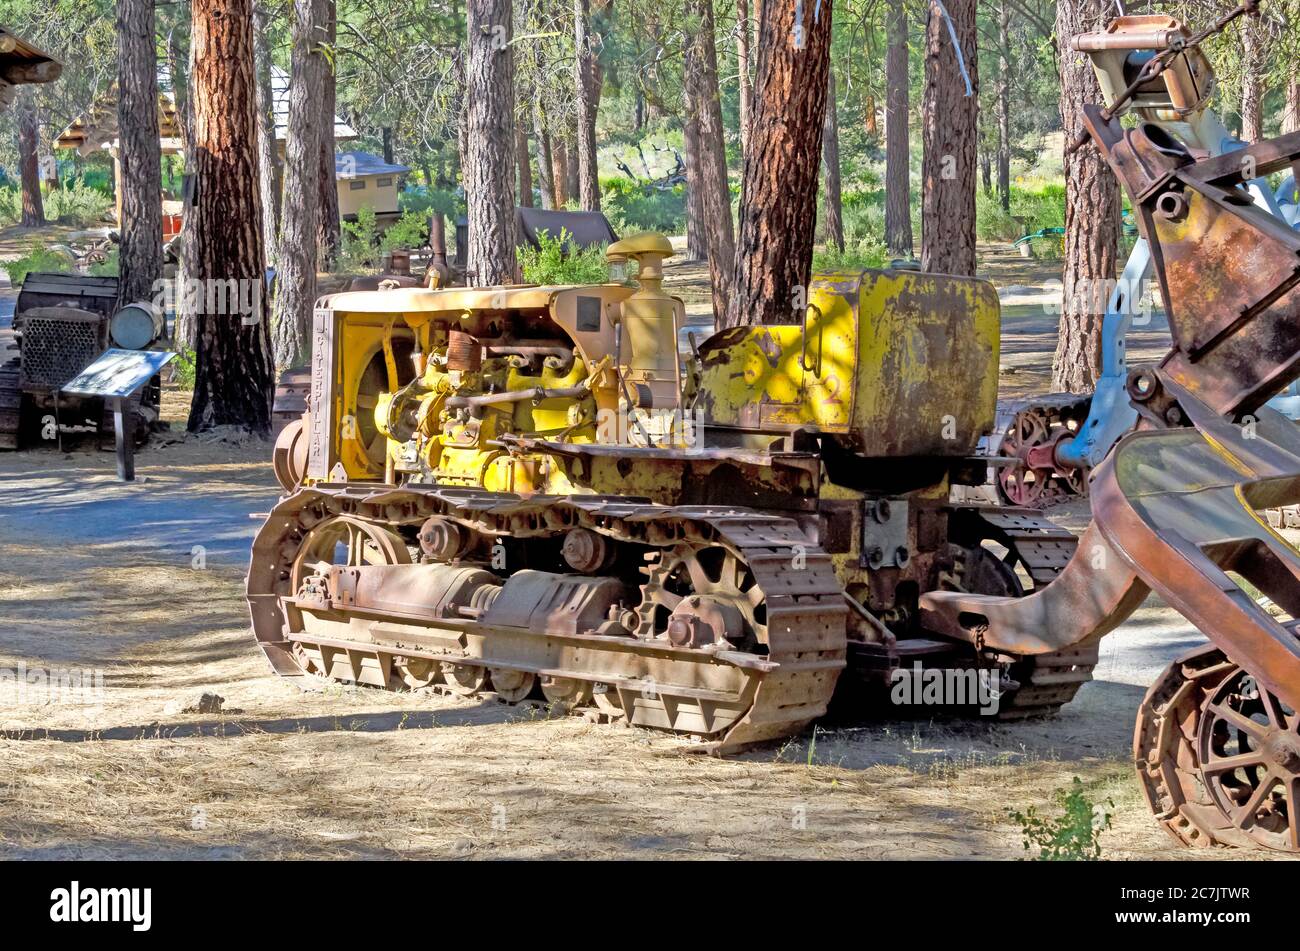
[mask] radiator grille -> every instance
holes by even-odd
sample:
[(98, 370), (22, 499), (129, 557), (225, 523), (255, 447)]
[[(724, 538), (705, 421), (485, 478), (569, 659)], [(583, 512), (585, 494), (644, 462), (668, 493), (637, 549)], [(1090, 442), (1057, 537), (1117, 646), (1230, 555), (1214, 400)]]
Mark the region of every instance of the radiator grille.
[(105, 323), (101, 318), (35, 315), (28, 312), (22, 320), (21, 385), (25, 388), (58, 389), (69, 382), (106, 350)]

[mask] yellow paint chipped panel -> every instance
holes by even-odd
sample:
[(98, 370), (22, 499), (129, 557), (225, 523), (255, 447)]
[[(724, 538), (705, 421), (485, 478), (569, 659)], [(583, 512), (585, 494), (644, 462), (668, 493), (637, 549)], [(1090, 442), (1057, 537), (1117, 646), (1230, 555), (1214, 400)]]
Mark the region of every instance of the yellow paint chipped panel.
[(817, 276), (812, 285), (805, 330), (802, 326), (741, 327), (715, 334), (701, 346), (700, 406), (715, 425), (783, 430), (806, 428), (842, 435), (855, 450), (871, 456), (960, 455), (974, 451), (978, 439), (992, 427), (996, 401), (1000, 311), (994, 290), (987, 282), (907, 271), (866, 271)]

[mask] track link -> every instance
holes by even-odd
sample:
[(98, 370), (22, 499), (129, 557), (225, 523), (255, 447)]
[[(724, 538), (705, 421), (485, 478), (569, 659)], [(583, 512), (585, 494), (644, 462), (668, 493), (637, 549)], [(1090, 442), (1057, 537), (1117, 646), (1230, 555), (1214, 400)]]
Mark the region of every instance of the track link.
[(21, 421), (22, 392), (19, 382), (20, 371), (19, 358), (15, 357), (0, 366), (0, 450), (15, 450), (19, 448), (19, 437)]
[[(448, 665), (458, 685), (480, 690), (487, 680), (473, 672), (486, 668), (590, 683), (597, 707), (633, 723), (701, 735), (725, 751), (793, 734), (824, 713), (845, 660), (847, 608), (830, 557), (810, 542), (791, 518), (734, 507), (662, 506), (624, 498), (578, 497), (528, 497), (472, 490), (331, 485), (306, 488), (281, 499), (255, 539), (248, 579), (248, 595), (255, 633), (275, 671), (289, 677), (303, 672), (303, 657), (330, 655), (323, 672), (340, 679), (389, 688), (417, 661)], [(764, 605), (762, 638), (752, 651), (679, 648), (661, 640), (537, 634), (521, 629), (477, 629), (473, 623), (427, 622), (455, 634), (455, 647), (439, 648), (410, 634), (405, 642), (385, 634), (381, 623), (370, 624), (369, 638), (340, 640), (314, 634), (311, 613), (295, 601), (292, 585), (294, 558), (314, 527), (343, 516), (409, 535), (431, 516), (442, 516), (484, 536), (531, 540), (556, 539), (571, 528), (582, 527), (611, 539), (661, 551), (675, 545), (722, 546), (746, 564)], [(518, 678), (511, 676), (499, 696), (513, 700)]]
[[(1065, 705), (1072, 701), (1083, 684), (1089, 682), (1098, 660), (1098, 645), (1080, 645), (1055, 653), (1026, 657), (1011, 664), (1009, 675), (1020, 686), (1004, 694), (999, 709), (999, 719), (1012, 720), (1054, 715)], [(1018, 565), (1029, 578), (1031, 592), (1052, 582), (1070, 561), (1079, 545), (1077, 536), (1032, 511), (1021, 509), (982, 508), (976, 512), (990, 535), (1008, 549), (1008, 563)]]

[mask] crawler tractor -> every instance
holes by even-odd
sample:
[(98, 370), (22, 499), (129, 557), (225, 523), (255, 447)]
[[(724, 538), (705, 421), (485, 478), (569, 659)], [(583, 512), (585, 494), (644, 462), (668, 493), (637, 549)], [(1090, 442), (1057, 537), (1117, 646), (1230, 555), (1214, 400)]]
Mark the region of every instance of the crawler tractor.
[[(951, 503), (953, 487), (983, 484), (990, 461), (975, 450), (995, 420), (1000, 310), (992, 287), (980, 281), (902, 270), (823, 274), (812, 281), (807, 311), (791, 325), (729, 328), (682, 352), (683, 305), (660, 288), (667, 241), (649, 234), (611, 244), (609, 257), (638, 265), (636, 285), (426, 290), (412, 287), (332, 296), (317, 308), (308, 413), (277, 447), (277, 471), (287, 490), (254, 540), (247, 592), (256, 636), (275, 671), (395, 689), (430, 688), (515, 702), (538, 698), (601, 718), (695, 735), (718, 752), (791, 735), (824, 714), (830, 701), (877, 695), (898, 668), (989, 669), (1001, 674), (1001, 717), (1049, 713), (1070, 700), (1096, 664), (1098, 643), (1155, 590), (1210, 640), (1170, 667), (1152, 688), (1138, 716), (1135, 761), (1156, 817), (1180, 842), (1300, 850), (1300, 583), (1300, 557), (1253, 509), (1300, 500), (1300, 434), (1263, 404), (1300, 373), (1300, 235), (1249, 202), (1240, 157), (1196, 159), (1177, 139), (1150, 124), (1127, 128), (1090, 106), (1091, 134), (1128, 190), (1155, 263), (1175, 342), (1160, 365), (1135, 369), (1127, 389), (1141, 421), (1092, 473), (1093, 522), (1080, 540), (1027, 511)], [(1300, 160), (1300, 133), (1248, 148), (1261, 176)]]

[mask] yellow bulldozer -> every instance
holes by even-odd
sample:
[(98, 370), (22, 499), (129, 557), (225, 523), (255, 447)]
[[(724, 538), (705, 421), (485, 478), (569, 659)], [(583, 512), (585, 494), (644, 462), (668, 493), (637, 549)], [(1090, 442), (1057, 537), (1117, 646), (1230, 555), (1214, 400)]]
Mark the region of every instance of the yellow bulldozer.
[[(685, 336), (684, 305), (661, 288), (670, 245), (661, 235), (635, 235), (608, 247), (610, 261), (636, 268), (636, 280), (591, 286), (373, 290), (323, 298), (315, 313), (308, 413), (277, 442), (275, 470), (286, 491), (255, 537), (247, 590), (255, 634), (274, 670), (390, 689), (438, 689), (517, 702), (535, 699), (598, 718), (689, 734), (721, 753), (797, 733), (837, 704), (881, 697), (903, 677), (933, 673), (942, 687), (976, 675), (996, 684), (995, 703), (938, 689), (934, 704), (1012, 717), (1053, 713), (1090, 678), (1100, 642), (1155, 589), (1210, 641), (1169, 667), (1145, 699), (1135, 733), (1135, 763), (1155, 816), (1180, 842), (1300, 850), (1300, 557), (1254, 510), (1300, 501), (1300, 435), (1264, 402), (1300, 374), (1300, 235), (1252, 206), (1242, 181), (1300, 161), (1300, 133), (1260, 143), (1226, 158), (1200, 158), (1163, 130), (1088, 107), (1093, 138), (1127, 188), (1154, 258), (1174, 341), (1160, 365), (1134, 368), (1128, 389), (1140, 421), (1092, 474), (1093, 522), (1081, 540), (1031, 511), (951, 502), (954, 487), (983, 484), (995, 460), (977, 451), (995, 421), (1000, 315), (995, 290), (983, 281), (897, 269), (818, 275), (791, 325), (728, 328), (697, 344)], [(1188, 51), (1172, 30), (1156, 58), (1170, 65)], [(1137, 64), (1133, 88), (1152, 81), (1151, 66)]]

